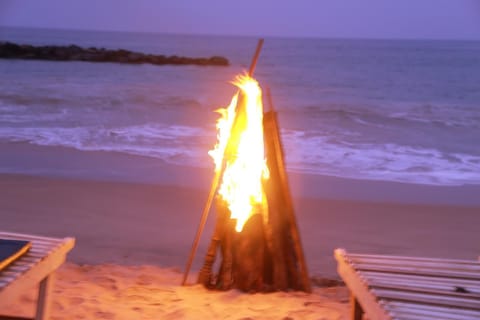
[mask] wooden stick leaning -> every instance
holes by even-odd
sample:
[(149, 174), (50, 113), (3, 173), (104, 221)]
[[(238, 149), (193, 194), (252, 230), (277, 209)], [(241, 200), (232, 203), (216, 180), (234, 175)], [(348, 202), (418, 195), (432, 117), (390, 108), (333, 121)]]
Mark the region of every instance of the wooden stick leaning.
[(268, 87), (266, 91), (269, 110), (272, 114), (272, 136), (275, 147), (275, 156), (280, 177), (280, 185), (286, 206), (286, 216), (290, 230), (290, 232), (293, 242), (295, 253), (297, 257), (300, 274), (300, 279), (302, 290), (311, 294), (311, 286), (306, 263), (296, 220), (294, 213), (293, 203), (290, 192), (284, 160), (283, 147), (281, 142), (280, 133), (276, 116), (276, 112), (274, 108), (270, 91)]
[[(223, 174), (225, 167), (225, 159), (223, 159), (222, 164), (219, 170), (217, 170), (213, 178), (210, 189), (204, 209), (202, 213), (201, 219), (195, 236), (187, 263), (182, 282), (182, 285), (185, 285), (193, 260), (197, 250), (200, 238), (203, 232), (204, 227), (207, 220), (210, 209), (218, 187), (218, 185)], [(251, 77), (253, 75), (258, 59), (261, 49), (263, 45), (264, 39), (259, 39), (254, 56), (251, 63), (248, 75)]]

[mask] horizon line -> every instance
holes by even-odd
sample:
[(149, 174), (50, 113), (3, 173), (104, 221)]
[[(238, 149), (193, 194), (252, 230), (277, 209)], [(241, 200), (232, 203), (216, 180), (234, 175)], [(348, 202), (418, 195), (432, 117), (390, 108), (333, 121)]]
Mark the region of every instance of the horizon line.
[(460, 41), (479, 42), (480, 38), (476, 39), (472, 38), (431, 38), (421, 37), (417, 38), (401, 37), (394, 37), (388, 38), (384, 37), (346, 36), (324, 36), (302, 35), (252, 35), (229, 33), (195, 33), (173, 32), (138, 30), (99, 29), (85, 28), (64, 28), (54, 27), (34, 26), (4, 25), (0, 24), (0, 28), (4, 27), (7, 28), (34, 29), (62, 31), (69, 31), (100, 32), (123, 33), (132, 33), (155, 34), (167, 35), (190, 36), (200, 36), (237, 37), (260, 38), (296, 39), (307, 39), (340, 40), (377, 40), (422, 41)]

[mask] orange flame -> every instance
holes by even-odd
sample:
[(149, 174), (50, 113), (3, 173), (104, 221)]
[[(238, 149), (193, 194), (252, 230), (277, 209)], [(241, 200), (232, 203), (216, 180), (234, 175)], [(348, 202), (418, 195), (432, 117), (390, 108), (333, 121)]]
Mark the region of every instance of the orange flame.
[(233, 97), (229, 107), (217, 110), (221, 116), (217, 123), (218, 139), (216, 147), (208, 153), (213, 158), (217, 172), (225, 168), (218, 193), (228, 205), (231, 215), (231, 219), (236, 219), (236, 231), (241, 232), (245, 223), (253, 214), (264, 212), (266, 210), (256, 210), (262, 205), (266, 205), (265, 197), (262, 185), (262, 179), (268, 179), (268, 170), (265, 159), (263, 132), (263, 116), (262, 93), (257, 81), (249, 76), (238, 76), (233, 83), (241, 91)]

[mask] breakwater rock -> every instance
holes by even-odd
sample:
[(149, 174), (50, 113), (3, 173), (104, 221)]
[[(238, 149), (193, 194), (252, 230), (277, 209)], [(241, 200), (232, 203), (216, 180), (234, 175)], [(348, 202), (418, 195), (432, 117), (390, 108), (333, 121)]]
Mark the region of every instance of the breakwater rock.
[(226, 58), (219, 56), (213, 56), (209, 58), (196, 58), (177, 56), (170, 56), (147, 54), (125, 50), (124, 49), (112, 50), (92, 47), (88, 48), (83, 48), (75, 45), (63, 46), (43, 46), (21, 45), (9, 42), (0, 42), (0, 58), (9, 59), (49, 60), (54, 61), (77, 61), (100, 62), (108, 62), (134, 64), (138, 64), (145, 63), (157, 65), (173, 65), (228, 66), (229, 62)]

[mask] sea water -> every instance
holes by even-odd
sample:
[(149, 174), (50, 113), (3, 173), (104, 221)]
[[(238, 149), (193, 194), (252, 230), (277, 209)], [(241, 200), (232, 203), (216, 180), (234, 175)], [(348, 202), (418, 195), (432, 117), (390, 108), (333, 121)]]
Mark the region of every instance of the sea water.
[[(435, 185), (480, 184), (480, 41), (382, 40), (266, 38), (255, 75), (263, 89), (269, 88), (279, 117), (288, 170), (292, 171), (351, 178), (405, 182)], [(206, 152), (216, 143), (216, 109), (227, 106), (236, 90), (231, 84), (236, 75), (247, 70), (257, 42), (256, 38), (246, 37), (28, 29), (1, 27), (0, 40), (35, 45), (65, 45), (74, 44), (85, 47), (120, 48), (147, 53), (196, 57), (225, 56), (232, 64), (228, 67), (131, 65), (110, 63), (64, 62), (0, 59), (0, 141), (19, 141), (42, 146), (62, 146), (84, 151), (112, 151), (156, 158), (178, 165), (214, 167)]]

